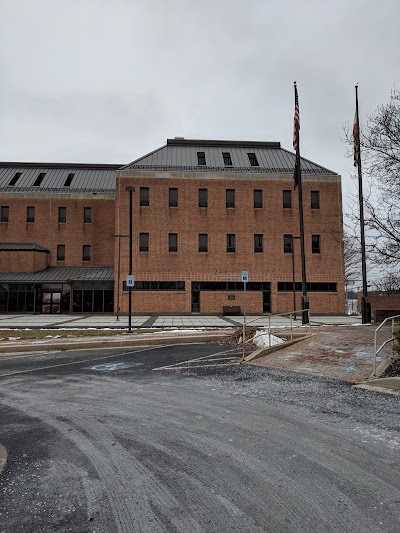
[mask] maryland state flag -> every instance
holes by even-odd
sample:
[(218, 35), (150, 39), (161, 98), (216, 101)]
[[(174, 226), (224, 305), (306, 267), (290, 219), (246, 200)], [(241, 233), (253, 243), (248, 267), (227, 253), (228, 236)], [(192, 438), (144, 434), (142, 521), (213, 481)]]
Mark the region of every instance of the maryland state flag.
[(360, 152), (359, 131), (358, 118), (357, 109), (355, 112), (353, 128), (353, 139), (354, 161), (354, 167), (358, 167)]

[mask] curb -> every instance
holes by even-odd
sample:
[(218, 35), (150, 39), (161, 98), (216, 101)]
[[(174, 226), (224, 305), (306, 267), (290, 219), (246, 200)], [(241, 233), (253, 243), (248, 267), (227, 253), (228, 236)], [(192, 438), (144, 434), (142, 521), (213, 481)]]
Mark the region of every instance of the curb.
[(292, 336), (301, 335), (297, 338), (294, 338), (285, 342), (268, 347), (261, 348), (253, 352), (244, 359), (244, 362), (250, 362), (254, 360), (267, 355), (274, 352), (292, 345), (303, 340), (308, 339), (316, 335), (316, 333), (310, 334), (305, 335), (301, 334), (295, 334)]
[(170, 345), (179, 344), (209, 342), (217, 342), (227, 337), (231, 333), (222, 333), (224, 334), (206, 335), (199, 335), (167, 337), (167, 336), (152, 338), (137, 338), (115, 340), (89, 341), (67, 342), (47, 344), (30, 344), (7, 346), (0, 346), (0, 354), (35, 352), (50, 351), (58, 351), (77, 350), (114, 347), (135, 346), (161, 345), (166, 344)]
[(0, 475), (3, 470), (7, 462), (7, 452), (6, 448), (2, 445), (0, 443)]

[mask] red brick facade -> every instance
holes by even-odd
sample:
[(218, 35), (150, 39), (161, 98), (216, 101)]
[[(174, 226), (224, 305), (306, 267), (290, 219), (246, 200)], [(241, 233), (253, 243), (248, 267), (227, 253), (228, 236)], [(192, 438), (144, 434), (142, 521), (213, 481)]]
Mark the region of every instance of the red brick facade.
[[(185, 281), (185, 291), (133, 291), (133, 309), (135, 313), (152, 312), (191, 313), (191, 282), (239, 280), (241, 271), (249, 271), (250, 282), (270, 282), (271, 312), (283, 312), (293, 310), (293, 295), (291, 291), (286, 292), (278, 291), (278, 282), (292, 282), (292, 254), (284, 253), (283, 242), (285, 234), (299, 235), (299, 224), (297, 192), (292, 191), (292, 208), (283, 208), (283, 190), (292, 190), (293, 180), (286, 176), (229, 175), (196, 173), (189, 175), (182, 173), (119, 171), (117, 179), (116, 202), (116, 233), (129, 234), (129, 195), (124, 188), (134, 185), (133, 202), (133, 273), (137, 281)], [(303, 184), (307, 278), (308, 283), (335, 283), (337, 290), (333, 292), (309, 292), (310, 308), (313, 313), (344, 313), (344, 289), (341, 196), (340, 180), (327, 177), (306, 178)], [(226, 305), (239, 305), (243, 310), (243, 291), (200, 291), (200, 313), (221, 313)], [(262, 292), (247, 293), (247, 309), (249, 313), (263, 313)], [(121, 281), (128, 274), (128, 238), (121, 243)], [(295, 261), (296, 281), (301, 282), (300, 243), (295, 241)], [(168, 252), (168, 233), (178, 234), (178, 252)], [(139, 251), (139, 236), (140, 232), (149, 233), (149, 251)], [(169, 188), (178, 188), (178, 207), (169, 207)], [(226, 189), (235, 189), (235, 208), (226, 208)], [(140, 206), (140, 187), (149, 188), (149, 206)], [(236, 234), (236, 252), (227, 253), (227, 234)], [(208, 207), (199, 207), (199, 189), (208, 189)], [(208, 252), (199, 252), (199, 234), (208, 234)], [(254, 234), (263, 235), (263, 252), (254, 252)], [(254, 208), (254, 190), (262, 190), (263, 209)], [(319, 191), (320, 209), (311, 209), (311, 191)], [(312, 253), (311, 235), (320, 235), (320, 253)], [(120, 286), (121, 309), (126, 312), (128, 304), (128, 293), (122, 291)], [(297, 292), (297, 307), (300, 308), (301, 292)], [(118, 261), (116, 248), (114, 263)]]

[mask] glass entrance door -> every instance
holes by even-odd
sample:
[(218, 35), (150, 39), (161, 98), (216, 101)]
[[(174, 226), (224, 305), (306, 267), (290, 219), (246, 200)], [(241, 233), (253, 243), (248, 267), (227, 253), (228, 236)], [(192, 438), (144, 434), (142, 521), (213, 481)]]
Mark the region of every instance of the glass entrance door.
[(59, 314), (61, 311), (61, 292), (42, 292), (42, 307), (41, 312), (45, 314)]

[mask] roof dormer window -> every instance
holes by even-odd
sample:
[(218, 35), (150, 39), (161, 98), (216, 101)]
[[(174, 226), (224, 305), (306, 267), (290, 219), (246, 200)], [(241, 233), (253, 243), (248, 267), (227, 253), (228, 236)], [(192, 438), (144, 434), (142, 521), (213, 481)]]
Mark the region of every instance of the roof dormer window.
[(223, 152), (222, 155), (223, 155), (224, 163), (225, 166), (232, 166), (232, 161), (231, 156), (229, 152)]
[(259, 166), (259, 164), (256, 156), (255, 153), (249, 153), (247, 154), (249, 159), (250, 164), (252, 167), (257, 166)]
[(70, 187), (72, 181), (75, 175), (74, 173), (69, 173), (66, 180), (65, 179), (64, 187)]
[(206, 163), (205, 152), (197, 152), (198, 165), (206, 165)]
[(41, 172), (33, 184), (34, 187), (39, 187), (41, 184), (46, 174), (47, 173)]
[(15, 186), (15, 185), (20, 177), (22, 173), (21, 172), (17, 172), (14, 176), (9, 183), (9, 186)]

